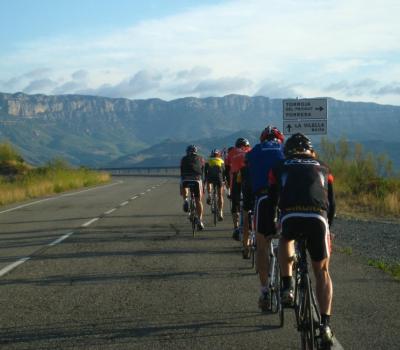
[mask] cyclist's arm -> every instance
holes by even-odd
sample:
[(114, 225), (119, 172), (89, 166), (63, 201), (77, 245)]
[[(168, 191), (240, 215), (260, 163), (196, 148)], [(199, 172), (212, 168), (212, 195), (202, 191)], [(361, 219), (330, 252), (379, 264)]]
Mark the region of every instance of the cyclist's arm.
[(329, 226), (331, 226), (333, 222), (335, 216), (336, 208), (335, 198), (333, 188), (333, 181), (334, 179), (332, 175), (330, 174), (329, 173), (328, 180), (328, 199), (329, 203), (328, 214), (328, 220)]
[(268, 202), (266, 214), (267, 216), (268, 228), (270, 228), (272, 234), (276, 233), (275, 219), (277, 211), (279, 195), (279, 188), (277, 178), (278, 177), (274, 170), (275, 169), (271, 169), (268, 174)]

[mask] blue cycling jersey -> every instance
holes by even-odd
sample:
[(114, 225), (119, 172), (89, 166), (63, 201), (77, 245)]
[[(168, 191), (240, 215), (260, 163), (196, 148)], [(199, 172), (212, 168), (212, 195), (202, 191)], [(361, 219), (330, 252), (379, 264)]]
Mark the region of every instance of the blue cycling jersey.
[(246, 156), (252, 188), (253, 193), (255, 194), (268, 188), (268, 174), (271, 168), (275, 166), (279, 160), (284, 159), (283, 144), (276, 141), (265, 141), (265, 142), (257, 144)]

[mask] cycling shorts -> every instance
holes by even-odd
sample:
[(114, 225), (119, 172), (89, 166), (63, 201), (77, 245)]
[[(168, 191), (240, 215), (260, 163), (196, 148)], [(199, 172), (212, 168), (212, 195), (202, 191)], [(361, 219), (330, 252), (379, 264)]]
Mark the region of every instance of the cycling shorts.
[(181, 188), (189, 188), (191, 192), (193, 192), (195, 197), (198, 198), (202, 197), (200, 195), (202, 192), (202, 181), (200, 180), (187, 180), (183, 179), (182, 181), (181, 179)]
[(241, 192), (242, 188), (241, 183), (237, 183), (237, 173), (236, 173), (232, 175), (231, 190), (231, 212), (234, 213), (239, 213), (240, 211)]
[(268, 196), (265, 194), (256, 197), (255, 206), (254, 220), (255, 226), (255, 231), (265, 236), (274, 235), (276, 230), (275, 227), (271, 227), (271, 224), (275, 226), (275, 221), (270, 220), (267, 216), (268, 214), (268, 206), (271, 206)]
[(220, 188), (224, 185), (224, 183), (222, 179), (218, 178), (209, 178), (205, 181), (208, 183), (212, 184), (217, 187)]
[(246, 183), (242, 183), (242, 194), (243, 202), (242, 206), (243, 210), (248, 211), (249, 211), (253, 210), (255, 201), (254, 195), (252, 191), (251, 186), (247, 185)]
[(303, 213), (300, 212), (296, 213), (291, 213), (283, 215), (281, 219), (282, 230), (281, 235), (288, 240), (295, 240), (304, 237), (307, 239), (307, 249), (309, 252), (311, 260), (318, 262), (330, 256), (331, 250), (329, 225), (326, 217), (318, 213)]

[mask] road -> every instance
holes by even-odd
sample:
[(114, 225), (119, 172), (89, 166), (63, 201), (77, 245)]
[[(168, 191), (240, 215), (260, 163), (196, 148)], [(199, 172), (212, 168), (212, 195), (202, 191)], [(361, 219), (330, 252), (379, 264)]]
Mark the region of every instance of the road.
[[(261, 314), (257, 307), (258, 281), (247, 260), (241, 258), (239, 243), (231, 239), (231, 226), (227, 210), (225, 222), (208, 228), (193, 239), (188, 220), (182, 211), (177, 179), (156, 177), (116, 177), (112, 184), (23, 204), (0, 208), (0, 349), (280, 349), (299, 349), (299, 337), (294, 327), (294, 316), (288, 311), (283, 329), (278, 327), (278, 316)], [(344, 349), (398, 349), (398, 339), (400, 302), (399, 283), (385, 274), (368, 266), (358, 257), (335, 251), (332, 260), (332, 273), (335, 291), (333, 326), (336, 335)]]

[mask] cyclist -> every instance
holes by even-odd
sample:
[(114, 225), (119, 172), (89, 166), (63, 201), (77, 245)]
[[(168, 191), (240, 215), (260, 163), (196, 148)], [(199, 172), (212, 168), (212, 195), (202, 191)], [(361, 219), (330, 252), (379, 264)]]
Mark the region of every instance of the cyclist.
[(197, 213), (199, 218), (198, 229), (200, 230), (204, 229), (204, 224), (202, 220), (203, 216), (203, 207), (202, 202), (203, 188), (202, 183), (204, 172), (204, 159), (198, 154), (198, 148), (194, 145), (189, 145), (186, 150), (186, 155), (181, 160), (180, 168), (181, 176), (181, 194), (184, 200), (183, 209), (187, 213), (189, 209), (188, 195), (189, 197), (189, 184), (194, 182), (195, 186), (194, 193), (196, 204)]
[[(252, 193), (255, 198), (255, 208), (254, 219), (256, 235), (257, 249), (256, 261), (261, 287), (261, 294), (258, 301), (260, 309), (264, 311), (268, 310), (270, 306), (270, 299), (268, 285), (268, 278), (270, 250), (271, 241), (273, 237), (274, 229), (271, 230), (268, 226), (268, 219), (265, 213), (267, 209), (269, 199), (267, 194), (268, 186), (268, 173), (280, 160), (284, 159), (283, 145), (284, 135), (275, 127), (269, 125), (261, 132), (260, 139), (260, 143), (255, 146), (247, 155), (247, 165), (251, 181)], [(246, 253), (251, 254), (247, 242), (246, 242)]]
[(212, 185), (216, 188), (218, 200), (218, 210), (219, 208), (218, 216), (218, 220), (221, 221), (223, 220), (223, 203), (224, 205), (223, 196), (224, 187), (225, 169), (224, 163), (220, 150), (214, 149), (211, 153), (209, 158), (205, 165), (205, 178), (207, 185), (207, 191), (208, 195), (207, 200), (207, 204), (211, 204), (211, 200), (210, 193), (211, 195)]
[(293, 241), (303, 234), (307, 239), (307, 248), (309, 252), (316, 281), (316, 294), (321, 314), (321, 333), (323, 342), (332, 344), (333, 335), (330, 326), (330, 319), (333, 290), (331, 278), (329, 272), (330, 250), (330, 237), (329, 226), (332, 224), (335, 212), (335, 202), (333, 188), (333, 177), (327, 165), (317, 159), (309, 138), (299, 132), (291, 136), (286, 142), (284, 151), (286, 158), (269, 172), (269, 194), (272, 203), (271, 212), (278, 205), (281, 212), (280, 224), (281, 228), (281, 236), (279, 246), (279, 259), (283, 284), (281, 293), (283, 304), (292, 304), (294, 297), (292, 274)]
[(230, 167), (229, 163), (227, 159), (229, 153), (234, 147), (232, 146), (227, 149), (228, 150), (224, 149), (224, 153), (225, 171), (225, 182), (226, 186), (227, 194), (228, 199), (230, 199)]
[[(236, 140), (235, 145), (228, 153), (226, 163), (229, 168), (230, 174), (230, 184), (231, 206), (231, 210), (234, 228), (232, 238), (238, 241), (240, 240), (239, 220), (240, 210), (241, 189), (240, 176), (238, 176), (242, 167), (245, 166), (245, 154), (251, 150), (249, 141), (246, 139), (241, 137)], [(242, 224), (245, 226), (245, 223)]]

